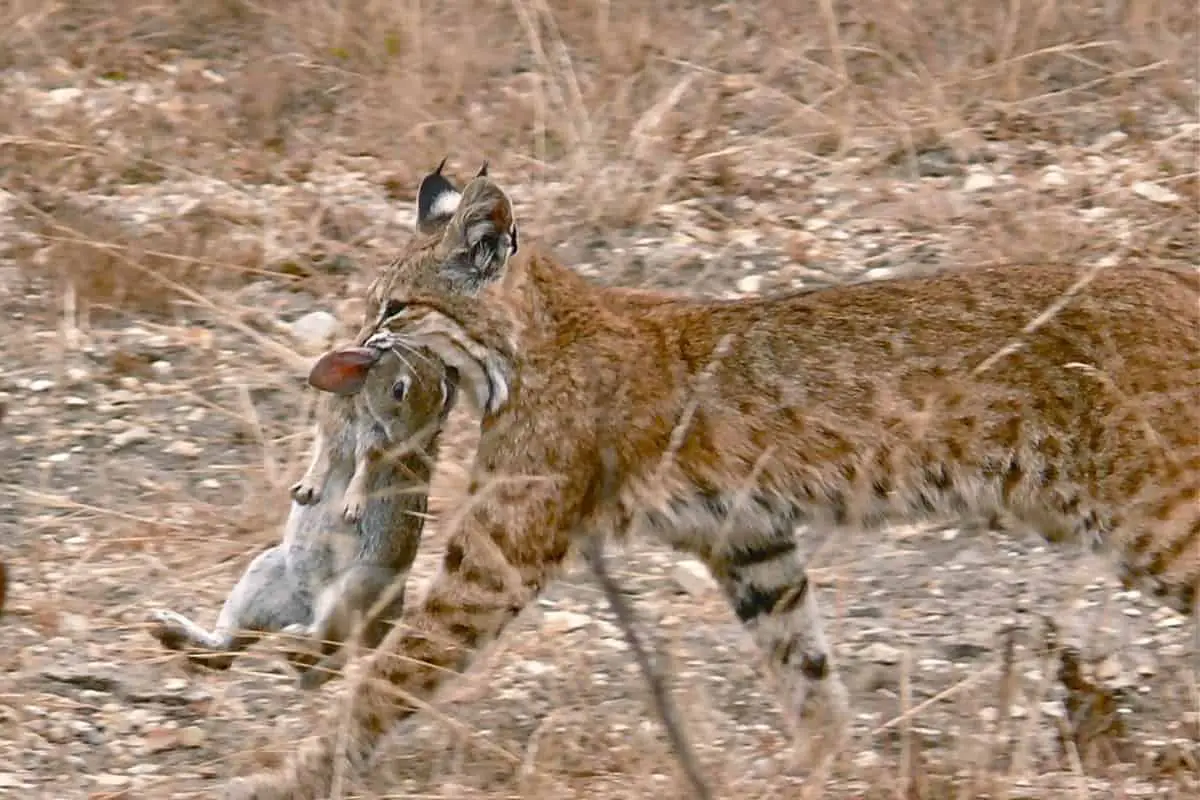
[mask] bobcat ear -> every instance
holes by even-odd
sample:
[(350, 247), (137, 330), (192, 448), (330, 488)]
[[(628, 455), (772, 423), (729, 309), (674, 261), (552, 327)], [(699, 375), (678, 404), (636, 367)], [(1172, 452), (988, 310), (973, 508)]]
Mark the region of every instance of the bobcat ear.
[(381, 352), (373, 348), (361, 347), (347, 347), (330, 351), (321, 356), (313, 366), (308, 377), (309, 385), (319, 390), (343, 396), (351, 395), (359, 391), (365, 383), (371, 368), (381, 357)]
[(446, 228), (440, 246), (443, 274), (462, 291), (471, 293), (500, 277), (510, 257), (517, 251), (517, 231), (512, 204), (506, 193), (486, 175), (475, 177), (465, 188), (458, 207)]
[(432, 232), (451, 218), (458, 207), (462, 197), (461, 193), (441, 174), (447, 160), (445, 157), (435, 170), (423, 178), (418, 189), (417, 228), (422, 232)]

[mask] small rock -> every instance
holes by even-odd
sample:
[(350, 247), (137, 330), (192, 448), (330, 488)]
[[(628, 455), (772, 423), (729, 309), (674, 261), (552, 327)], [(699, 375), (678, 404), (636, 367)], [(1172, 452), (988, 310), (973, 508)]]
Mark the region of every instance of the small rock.
[(94, 776), (93, 781), (99, 786), (105, 788), (119, 788), (125, 786), (130, 782), (130, 778), (126, 775), (114, 774), (109, 773)]
[(1118, 130), (1109, 133), (1102, 136), (1093, 143), (1091, 149), (1096, 152), (1101, 152), (1111, 148), (1122, 143), (1128, 139), (1128, 134)]
[(1131, 188), (1134, 194), (1152, 202), (1160, 204), (1172, 204), (1180, 202), (1182, 198), (1172, 190), (1159, 184), (1147, 181), (1138, 181), (1133, 184)]
[(139, 425), (127, 429), (113, 436), (110, 442), (110, 450), (119, 450), (134, 444), (143, 442), (152, 438), (152, 433), (148, 428)]
[(1115, 680), (1121, 676), (1123, 671), (1123, 667), (1119, 659), (1115, 656), (1110, 655), (1105, 658), (1096, 666), (1095, 671), (1096, 679), (1102, 682), (1110, 682)]
[(86, 407), (89, 405), (89, 401), (84, 398), (76, 396), (69, 396), (64, 399), (64, 404), (68, 407), (72, 407), (77, 408)]
[(1067, 715), (1065, 707), (1062, 701), (1058, 700), (1043, 701), (1040, 705), (1041, 713), (1046, 716), (1057, 719), (1065, 719)]
[(160, 377), (168, 377), (172, 372), (173, 366), (170, 362), (163, 360), (156, 360), (151, 364), (151, 368), (154, 373)]
[(678, 562), (671, 571), (671, 576), (674, 581), (683, 592), (694, 597), (702, 596), (716, 588), (716, 583), (705, 566), (697, 561), (688, 559)]
[(543, 628), (552, 635), (567, 633), (584, 628), (593, 621), (589, 615), (567, 611), (551, 611), (544, 614)]
[(178, 732), (178, 738), (179, 742), (183, 747), (192, 748), (197, 748), (202, 747), (207, 738), (205, 731), (201, 728), (196, 726), (190, 726), (182, 728)]
[(328, 347), (338, 328), (338, 320), (334, 315), (326, 311), (320, 310), (308, 313), (291, 323), (289, 327), (291, 334), (307, 349), (313, 352), (318, 352)]
[(30, 382), (29, 386), (29, 390), (35, 393), (39, 393), (47, 391), (55, 387), (55, 382), (48, 379), (37, 379)]
[(893, 665), (897, 664), (901, 661), (903, 654), (901, 650), (881, 642), (877, 642), (868, 646), (864, 649), (862, 654), (863, 658), (880, 665)]
[(172, 749), (179, 745), (179, 737), (177, 731), (173, 729), (157, 727), (146, 731), (144, 735), (144, 751), (149, 754), (160, 753)]
[(897, 275), (897, 270), (895, 267), (885, 266), (872, 268), (868, 270), (863, 274), (863, 278), (868, 281), (873, 280), (884, 280), (892, 278)]
[(177, 455), (187, 457), (195, 457), (201, 454), (203, 449), (200, 445), (184, 440), (176, 440), (166, 447), (165, 452), (172, 455)]
[(54, 104), (61, 105), (70, 103), (83, 97), (83, 90), (75, 87), (62, 87), (47, 91), (45, 96), (48, 101)]
[(520, 666), (521, 670), (534, 677), (540, 676), (554, 671), (554, 666), (540, 661), (532, 660), (521, 662)]
[(751, 274), (742, 277), (737, 282), (736, 287), (739, 292), (751, 294), (756, 293), (761, 289), (762, 277), (756, 274)]
[(962, 189), (965, 193), (972, 193), (982, 191), (993, 188), (997, 182), (996, 177), (990, 173), (982, 170), (977, 170), (970, 173), (965, 180)]
[(0, 773), (0, 788), (27, 788), (26, 784), (21, 781), (14, 773)]
[(1062, 168), (1055, 165), (1051, 165), (1044, 170), (1040, 182), (1041, 186), (1045, 188), (1058, 188), (1067, 186), (1069, 182), (1065, 173)]

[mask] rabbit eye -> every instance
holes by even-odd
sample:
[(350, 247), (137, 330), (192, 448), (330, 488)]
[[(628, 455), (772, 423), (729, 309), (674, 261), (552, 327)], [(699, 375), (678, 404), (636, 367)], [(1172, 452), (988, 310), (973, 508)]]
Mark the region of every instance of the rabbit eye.
[(410, 378), (404, 377), (394, 383), (392, 390), (393, 398), (397, 401), (403, 401), (410, 387)]

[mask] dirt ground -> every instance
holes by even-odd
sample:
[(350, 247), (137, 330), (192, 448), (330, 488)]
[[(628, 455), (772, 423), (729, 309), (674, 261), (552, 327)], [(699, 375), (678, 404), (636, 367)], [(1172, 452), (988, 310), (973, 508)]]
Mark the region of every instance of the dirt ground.
[[(16, 1), (0, 6), (0, 523), (0, 553), (9, 566), (9, 604), (0, 622), (0, 798), (211, 797), (224, 778), (279, 759), (342, 694), (342, 682), (302, 694), (267, 642), (223, 675), (188, 672), (144, 631), (149, 608), (174, 607), (208, 624), (247, 560), (278, 538), (309, 442), (313, 396), (303, 383), (311, 357), (357, 322), (363, 288), (409, 235), (418, 178), (448, 154), (453, 175), (471, 175), (484, 159), (514, 196), (524, 235), (554, 244), (562, 258), (599, 280), (728, 296), (985, 263), (1200, 262), (1197, 19), (1191, 0), (701, 2), (697, 0), (377, 2), (370, 0), (89, 0), (64, 4)], [(1200, 791), (1200, 631), (1135, 593), (1117, 591), (1102, 560), (1019, 533), (966, 527), (893, 530), (831, 541), (814, 554), (824, 601), (856, 712), (853, 741), (826, 773), (813, 774), (795, 756), (745, 633), (695, 566), (645, 542), (610, 560), (662, 650), (707, 778), (728, 798), (1187, 798)], [(429, 712), (399, 729), (374, 769), (348, 791), (389, 798), (686, 798), (686, 790), (619, 629), (587, 573), (577, 568), (515, 625), (498, 649)], [(456, 415), (433, 493), (436, 512), (458, 496), (474, 420)], [(428, 578), (441, 544), (436, 520), (428, 524), (412, 592)], [(1047, 650), (1047, 618), (1073, 650)], [(1085, 679), (1069, 671), (1076, 648)]]

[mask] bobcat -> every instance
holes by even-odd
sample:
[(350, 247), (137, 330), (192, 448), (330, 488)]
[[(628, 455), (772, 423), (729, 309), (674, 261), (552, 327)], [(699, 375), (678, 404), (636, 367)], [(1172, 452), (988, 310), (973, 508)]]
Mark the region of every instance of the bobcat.
[(366, 618), (363, 646), (376, 647), (404, 605), (404, 581), (416, 555), (424, 522), (428, 484), (442, 424), (456, 397), (457, 378), (428, 356), (417, 358), (365, 347), (345, 347), (325, 353), (310, 370), (309, 383), (318, 389), (334, 384), (344, 396), (324, 392), (320, 395), (311, 466), (292, 492), (294, 501), (281, 543), (257, 555), (230, 593), (211, 633), (174, 610), (153, 610), (151, 634), (169, 649), (187, 651), (190, 663), (218, 670), (229, 669), (237, 655), (268, 632), (283, 632), (302, 641), (288, 651), (288, 661), (301, 673), (300, 686), (313, 689), (337, 673), (346, 655), (340, 645), (348, 639), (360, 615)]
[[(980, 268), (744, 299), (720, 300), (596, 285), (532, 246), (518, 248), (513, 209), (505, 192), (484, 173), (457, 191), (438, 170), (419, 190), (419, 201), (442, 212), (436, 226), (428, 220), (371, 295), (383, 312), (370, 346), (430, 350), (458, 372), (484, 414), (468, 499), (457, 522), (449, 526), (441, 571), (372, 658), (334, 719), (279, 769), (232, 782), (228, 795), (241, 799), (325, 797), (340, 753), (360, 768), (392, 724), (408, 716), (544, 589), (586, 531), (640, 531), (703, 560), (759, 646), (791, 718), (808, 731), (837, 737), (845, 728), (848, 704), (797, 545), (796, 526), (835, 532), (934, 518), (996, 516), (1024, 522), (1054, 541), (1079, 540), (1116, 554), (1124, 583), (1140, 586), (1180, 612), (1193, 613), (1200, 571), (1200, 280), (1194, 272), (1138, 266), (1087, 269), (1055, 264)], [(593, 503), (597, 483), (611, 470), (619, 477), (610, 495)]]

